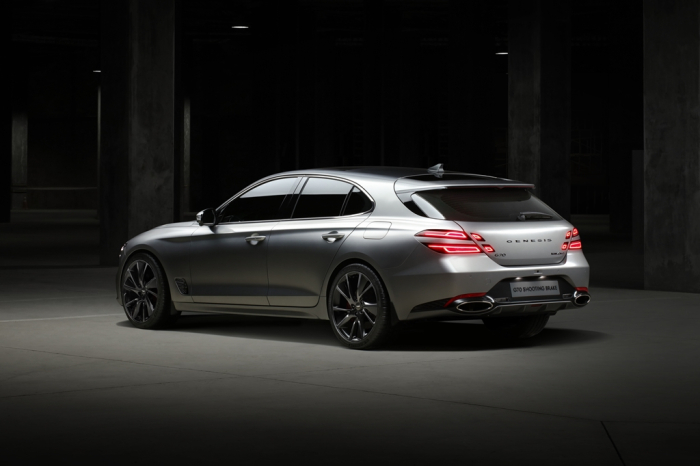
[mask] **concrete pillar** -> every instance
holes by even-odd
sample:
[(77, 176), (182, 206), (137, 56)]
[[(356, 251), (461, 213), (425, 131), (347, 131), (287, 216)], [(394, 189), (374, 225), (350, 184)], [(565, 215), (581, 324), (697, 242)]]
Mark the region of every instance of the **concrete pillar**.
[(509, 63), (508, 176), (514, 179), (534, 183), (539, 196), (562, 216), (570, 218), (570, 151), (571, 117), (570, 91), (571, 79), (570, 46), (571, 9), (569, 1), (547, 2), (539, 0), (509, 0)]
[[(99, 73), (95, 73), (97, 76), (97, 117), (97, 121), (96, 156), (97, 161), (96, 166), (96, 176), (95, 174), (98, 200), (100, 197), (100, 185), (101, 171), (100, 167), (101, 151), (101, 117), (102, 113), (101, 108), (102, 108), (101, 104), (102, 100), (101, 95), (102, 92), (99, 80)], [(96, 217), (99, 221), (100, 215), (99, 201), (97, 207)]]
[(12, 111), (10, 108), (9, 115), (9, 121), (6, 120), (6, 141), (3, 149), (0, 153), (0, 223), (6, 223), (10, 221), (11, 211), (11, 182), (12, 148)]
[(28, 148), (28, 130), (27, 81), (26, 63), (18, 56), (17, 67), (11, 95), (12, 118), (11, 129), (11, 209), (22, 209), (27, 207)]
[(188, 132), (186, 150), (189, 155), (189, 182), (188, 205), (191, 210), (198, 211), (209, 206), (204, 206), (203, 190), (202, 161), (200, 146), (201, 138), (200, 126), (197, 121), (200, 116), (198, 107), (201, 103), (201, 86), (199, 78), (204, 72), (201, 66), (199, 48), (190, 41), (185, 43), (185, 48), (183, 52), (187, 57), (188, 65), (185, 70), (186, 78), (186, 88), (185, 93), (186, 105), (185, 116), (188, 120), (185, 127)]
[(460, 0), (452, 0), (450, 4), (450, 34), (449, 45), (452, 58), (449, 62), (449, 160), (445, 160), (446, 169), (491, 175), (493, 171), (493, 102), (489, 99), (492, 95), (494, 50), (492, 25), (493, 19), (490, 14), (489, 2), (482, 0), (467, 2)]
[[(14, 144), (14, 122), (15, 118), (13, 101), (6, 109), (8, 112), (5, 118), (10, 118), (6, 122), (6, 140), (0, 153), (0, 223), (5, 223), (10, 222), (12, 203), (12, 172)], [(22, 67), (17, 64), (20, 52), (16, 43), (12, 43), (12, 39), (10, 36), (10, 43), (6, 48), (7, 52), (5, 55), (8, 62), (12, 64), (11, 68), (13, 72), (7, 74), (12, 78), (11, 87), (11, 94), (15, 94), (14, 93), (19, 80), (15, 73)], [(12, 23), (12, 7), (10, 7), (10, 14), (6, 14), (4, 23), (11, 29)]]
[(189, 111), (190, 197), (191, 209), (197, 211), (210, 207), (216, 207), (223, 201), (218, 191), (219, 184), (216, 178), (223, 171), (218, 165), (220, 139), (223, 132), (220, 99), (212, 99), (210, 94), (220, 95), (223, 80), (219, 69), (220, 61), (215, 60), (221, 53), (219, 44), (193, 43), (189, 52), (187, 72), (190, 76), (187, 94), (189, 98)]
[(635, 0), (619, 0), (610, 4), (608, 10), (609, 18), (608, 77), (609, 89), (607, 97), (608, 139), (609, 193), (610, 231), (617, 236), (631, 238), (638, 232), (632, 232), (633, 214), (633, 183), (629, 168), (633, 165), (632, 152), (643, 148), (643, 94), (642, 83), (643, 61), (641, 3)]
[[(631, 157), (632, 203), (632, 218), (630, 230), (631, 230), (634, 252), (640, 254), (644, 254), (644, 152), (640, 150), (632, 151)], [(620, 173), (620, 176), (625, 176), (625, 173)], [(631, 168), (627, 167), (629, 172)], [(611, 215), (611, 224), (612, 222), (612, 213)]]
[(644, 223), (644, 264), (645, 288), (700, 293), (700, 48), (700, 2), (683, 0), (644, 0)]
[(179, 97), (177, 65), (179, 58), (179, 1), (155, 0), (144, 2), (133, 0), (103, 1), (101, 5), (101, 66), (102, 92), (100, 184), (100, 262), (104, 265), (116, 264), (120, 246), (130, 237), (161, 224), (179, 220), (180, 162), (182, 121), (182, 103)]
[(182, 134), (183, 140), (182, 142), (183, 146), (182, 150), (180, 196), (181, 210), (183, 214), (191, 210), (190, 204), (191, 168), (191, 97), (184, 97), (183, 108), (183, 127)]

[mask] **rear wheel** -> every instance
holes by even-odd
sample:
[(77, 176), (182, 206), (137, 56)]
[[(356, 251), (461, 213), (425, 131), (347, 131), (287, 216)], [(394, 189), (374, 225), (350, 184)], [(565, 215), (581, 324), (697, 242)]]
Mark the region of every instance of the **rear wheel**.
[(482, 319), (484, 324), (492, 331), (503, 337), (512, 338), (530, 338), (540, 333), (546, 325), (550, 315), (542, 314), (540, 315), (505, 317), (495, 317)]
[(333, 282), (328, 298), (328, 313), (333, 331), (340, 342), (351, 349), (366, 349), (375, 348), (387, 341), (390, 331), (391, 323), (387, 293), (380, 279), (373, 270), (362, 264), (351, 264), (340, 270)]
[(179, 314), (171, 314), (171, 302), (168, 284), (161, 266), (149, 253), (139, 253), (132, 256), (125, 265), (122, 273), (121, 286), (121, 294), (124, 310), (130, 322), (138, 328), (149, 329), (165, 328), (173, 323)]

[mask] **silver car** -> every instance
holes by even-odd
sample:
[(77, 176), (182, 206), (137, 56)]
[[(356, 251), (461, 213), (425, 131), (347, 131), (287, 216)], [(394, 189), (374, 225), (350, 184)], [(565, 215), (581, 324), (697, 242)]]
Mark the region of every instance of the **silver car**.
[(182, 311), (225, 313), (329, 320), (339, 342), (353, 349), (367, 349), (383, 344), (397, 322), (427, 319), (481, 319), (485, 325), (503, 336), (522, 338), (537, 335), (557, 311), (583, 307), (591, 300), (588, 291), (589, 266), (583, 254), (578, 230), (531, 193), (533, 185), (507, 179), (445, 171), (440, 164), (429, 169), (385, 167), (348, 167), (292, 171), (269, 176), (242, 190), (216, 209), (206, 209), (197, 214), (196, 220), (160, 226), (132, 238), (122, 248), (117, 277), (118, 300), (130, 321), (138, 328), (160, 328), (171, 324)]

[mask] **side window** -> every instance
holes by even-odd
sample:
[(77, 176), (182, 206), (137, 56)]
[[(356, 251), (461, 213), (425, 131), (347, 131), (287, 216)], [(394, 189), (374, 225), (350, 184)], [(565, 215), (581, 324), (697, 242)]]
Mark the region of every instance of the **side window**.
[(335, 217), (340, 215), (347, 196), (353, 186), (351, 184), (336, 180), (312, 177), (306, 183), (294, 209), (293, 218)]
[(369, 211), (373, 205), (371, 200), (360, 190), (355, 186), (350, 194), (344, 210), (343, 215), (350, 215), (357, 214)]
[(296, 185), (298, 181), (297, 177), (285, 178), (270, 181), (254, 188), (229, 203), (223, 210), (219, 221), (222, 223), (232, 222), (255, 221), (272, 220), (282, 218), (288, 218), (289, 214), (284, 215), (282, 207), (284, 202), (290, 199), (285, 199)]

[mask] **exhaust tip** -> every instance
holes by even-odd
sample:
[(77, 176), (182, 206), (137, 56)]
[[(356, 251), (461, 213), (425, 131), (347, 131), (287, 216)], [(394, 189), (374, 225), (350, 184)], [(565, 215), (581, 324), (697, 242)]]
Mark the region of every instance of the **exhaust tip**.
[(576, 292), (574, 296), (574, 304), (577, 306), (581, 307), (587, 305), (590, 301), (591, 298), (589, 294), (584, 292)]
[(467, 301), (459, 304), (456, 308), (458, 311), (468, 313), (479, 313), (487, 311), (493, 308), (494, 303), (487, 301)]

